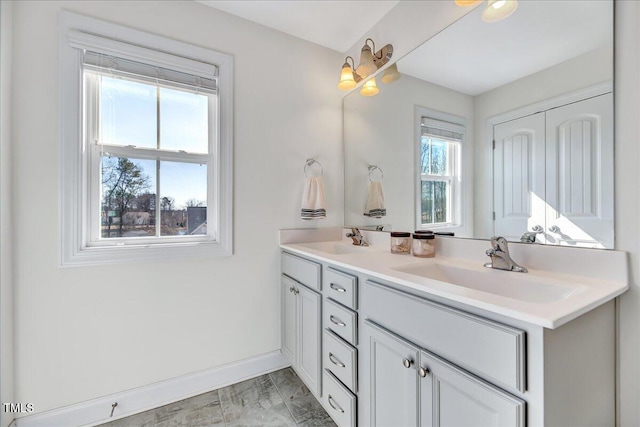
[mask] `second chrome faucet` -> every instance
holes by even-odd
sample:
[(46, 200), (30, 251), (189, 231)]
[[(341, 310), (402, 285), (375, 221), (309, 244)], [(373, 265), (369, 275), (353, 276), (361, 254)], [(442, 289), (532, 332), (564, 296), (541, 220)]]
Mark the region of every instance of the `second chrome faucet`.
[(484, 266), (490, 268), (518, 272), (526, 273), (529, 271), (524, 267), (520, 266), (511, 259), (509, 252), (507, 240), (503, 237), (497, 237), (493, 236), (490, 241), (492, 248), (486, 251), (487, 256), (491, 257), (491, 262), (485, 263)]
[(353, 245), (360, 246), (368, 246), (370, 245), (366, 242), (359, 229), (355, 227), (351, 227), (351, 233), (347, 233), (346, 236), (351, 238), (353, 242)]

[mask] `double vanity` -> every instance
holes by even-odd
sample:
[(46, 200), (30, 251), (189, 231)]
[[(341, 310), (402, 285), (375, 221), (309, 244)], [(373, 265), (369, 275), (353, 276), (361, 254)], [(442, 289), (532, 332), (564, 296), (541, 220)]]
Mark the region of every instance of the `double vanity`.
[(389, 253), (389, 233), (364, 232), (369, 246), (354, 246), (345, 229), (281, 230), (282, 302), (282, 349), (295, 370), (339, 426), (599, 426), (615, 424), (616, 351), (615, 298), (628, 288), (627, 256), (623, 252), (513, 244), (509, 247), (513, 259), (528, 269), (528, 274), (486, 268), (488, 241), (437, 237), (435, 258), (427, 259)]

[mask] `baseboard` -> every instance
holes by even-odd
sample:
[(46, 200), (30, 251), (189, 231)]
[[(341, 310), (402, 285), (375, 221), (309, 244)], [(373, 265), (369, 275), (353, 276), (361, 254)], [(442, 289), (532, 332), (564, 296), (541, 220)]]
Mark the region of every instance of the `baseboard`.
[[(278, 350), (265, 354), (196, 373), (183, 376), (72, 405), (17, 419), (15, 425), (21, 427), (84, 426), (90, 426), (114, 420), (161, 406), (265, 374), (291, 365), (287, 358)], [(113, 417), (109, 417), (113, 401), (118, 403)]]

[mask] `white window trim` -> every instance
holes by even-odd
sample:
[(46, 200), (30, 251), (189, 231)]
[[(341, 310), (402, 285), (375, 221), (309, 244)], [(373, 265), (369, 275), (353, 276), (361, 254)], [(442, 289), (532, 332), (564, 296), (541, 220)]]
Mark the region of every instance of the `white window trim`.
[(447, 211), (447, 221), (445, 222), (426, 224), (422, 223), (422, 218), (421, 203), (419, 207), (420, 210), (419, 215), (420, 227), (426, 229), (436, 228), (440, 229), (444, 227), (455, 227), (459, 222), (454, 209), (459, 206), (460, 189), (456, 178), (461, 174), (456, 172), (460, 170), (460, 160), (461, 142), (448, 140), (447, 138), (442, 138), (449, 143), (447, 147), (447, 154), (449, 159), (454, 159), (448, 163), (453, 168), (445, 175), (432, 175), (424, 173), (420, 173), (420, 190), (424, 181), (437, 182), (444, 182), (448, 183)]
[[(462, 151), (470, 149), (464, 145), (467, 139), (466, 118), (415, 105), (415, 134), (414, 138), (415, 174), (415, 188), (414, 201), (415, 223), (416, 229), (426, 229), (435, 230), (440, 232), (449, 231), (463, 234), (467, 226), (464, 222), (466, 206), (463, 206), (465, 199), (465, 181), (469, 179), (465, 172), (465, 163)], [(449, 223), (422, 224), (421, 211), (421, 191), (423, 176), (418, 164), (421, 153), (422, 121), (423, 117), (450, 123), (464, 129), (461, 133), (459, 128), (451, 129), (463, 134), (462, 140), (458, 145), (455, 155), (455, 166), (459, 173), (454, 175), (450, 201), (455, 206), (449, 207), (451, 218)], [(433, 180), (447, 181), (448, 177), (438, 176), (432, 176)]]
[[(152, 34), (72, 13), (64, 10), (60, 16), (61, 27), (60, 40), (60, 111), (61, 115), (59, 173), (60, 200), (59, 209), (60, 235), (60, 266), (96, 265), (147, 260), (207, 256), (228, 256), (233, 254), (232, 193), (233, 57), (228, 55)], [(87, 207), (83, 202), (88, 183), (86, 166), (83, 161), (84, 149), (82, 130), (82, 56), (81, 43), (83, 39), (86, 43), (104, 41), (115, 50), (124, 45), (145, 47), (140, 51), (152, 56), (146, 59), (155, 63), (179, 56), (206, 71), (213, 63), (218, 69), (219, 125), (216, 151), (215, 180), (217, 184), (214, 196), (207, 204), (217, 209), (217, 239), (208, 241), (159, 243), (140, 245), (97, 247), (87, 246), (86, 235), (88, 215)], [(175, 64), (167, 66), (176, 68)]]

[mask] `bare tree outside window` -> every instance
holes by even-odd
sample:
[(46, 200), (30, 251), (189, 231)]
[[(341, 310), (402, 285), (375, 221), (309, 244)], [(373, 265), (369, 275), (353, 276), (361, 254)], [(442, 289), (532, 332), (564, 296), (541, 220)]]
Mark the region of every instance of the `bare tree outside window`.
[[(102, 164), (102, 191), (103, 199), (102, 204), (103, 218), (102, 237), (122, 237), (125, 230), (125, 222), (126, 214), (134, 207), (134, 203), (138, 198), (150, 188), (149, 176), (145, 175), (141, 166), (126, 158), (115, 158), (103, 157)], [(112, 236), (112, 226), (115, 218), (117, 221), (117, 236)]]

